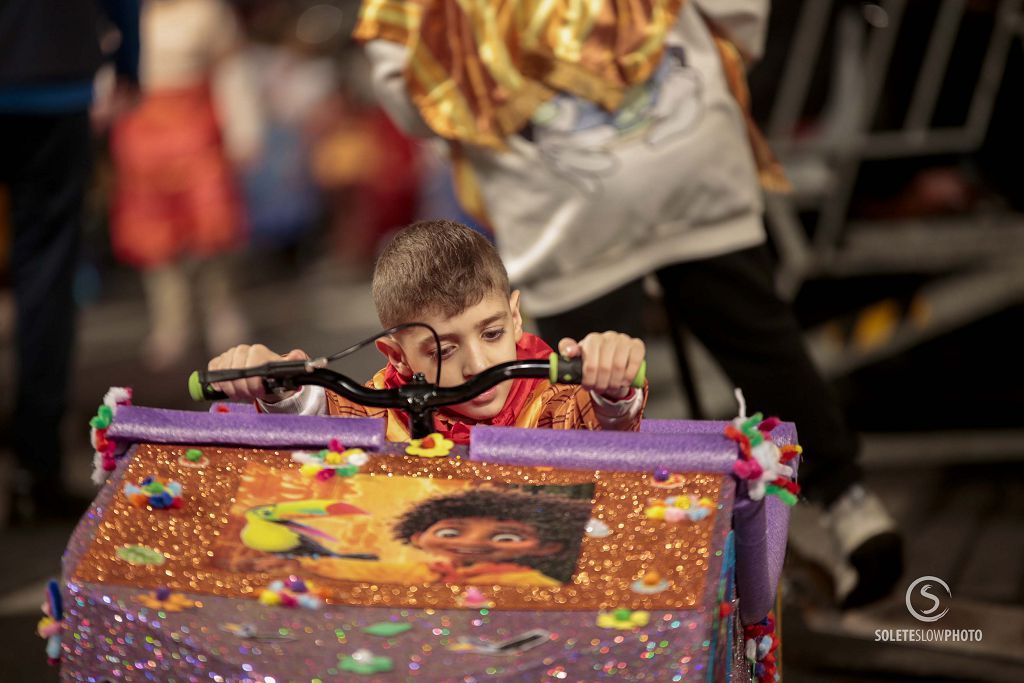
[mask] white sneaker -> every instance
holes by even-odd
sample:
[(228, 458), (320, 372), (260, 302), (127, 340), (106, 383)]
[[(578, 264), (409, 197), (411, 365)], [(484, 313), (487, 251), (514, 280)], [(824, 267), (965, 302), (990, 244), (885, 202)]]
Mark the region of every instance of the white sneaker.
[(859, 606), (875, 601), (887, 595), (899, 579), (903, 569), (901, 537), (894, 521), (879, 498), (859, 485), (853, 485), (822, 514), (822, 523), (829, 534), (840, 562), (835, 582), (837, 602), (844, 608)]

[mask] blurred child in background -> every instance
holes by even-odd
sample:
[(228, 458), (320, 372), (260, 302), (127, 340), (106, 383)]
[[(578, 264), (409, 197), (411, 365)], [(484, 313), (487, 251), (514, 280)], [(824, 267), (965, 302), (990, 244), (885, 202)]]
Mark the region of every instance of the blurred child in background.
[(246, 221), (235, 177), (236, 169), (252, 164), (259, 154), (260, 114), (244, 64), (235, 58), (243, 38), (230, 6), (220, 0), (149, 0), (144, 3), (141, 20), (142, 45), (141, 68), (142, 100), (138, 107), (115, 121), (110, 142), (117, 177), (111, 224), (114, 255), (142, 271), (151, 320), (145, 353), (152, 368), (165, 369), (180, 360), (189, 345), (192, 267), (196, 270), (208, 346), (215, 348), (227, 347), (249, 336), (247, 322), (235, 297), (226, 256), (246, 242)]

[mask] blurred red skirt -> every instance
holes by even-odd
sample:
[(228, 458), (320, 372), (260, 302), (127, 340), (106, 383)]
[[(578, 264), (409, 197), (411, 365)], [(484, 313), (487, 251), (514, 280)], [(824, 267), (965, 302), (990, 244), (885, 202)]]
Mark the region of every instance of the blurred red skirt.
[(208, 84), (191, 88), (146, 94), (138, 107), (118, 120), (111, 133), (111, 148), (116, 174), (111, 224), (114, 253), (122, 261), (140, 267), (158, 266), (185, 256), (208, 256), (237, 247), (245, 238), (244, 213), (234, 174), (224, 152), (219, 126)]

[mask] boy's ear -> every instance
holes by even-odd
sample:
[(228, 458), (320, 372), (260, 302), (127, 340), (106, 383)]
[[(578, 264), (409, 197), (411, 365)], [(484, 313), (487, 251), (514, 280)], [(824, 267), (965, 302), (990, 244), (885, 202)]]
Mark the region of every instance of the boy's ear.
[(523, 335), (523, 321), (520, 309), (520, 291), (517, 289), (512, 291), (509, 300), (509, 304), (512, 316), (513, 337), (515, 342), (519, 342)]
[(390, 337), (381, 337), (375, 343), (377, 348), (387, 359), (390, 364), (394, 366), (398, 373), (404, 377), (411, 377), (413, 373), (407, 361), (403, 350), (397, 341)]

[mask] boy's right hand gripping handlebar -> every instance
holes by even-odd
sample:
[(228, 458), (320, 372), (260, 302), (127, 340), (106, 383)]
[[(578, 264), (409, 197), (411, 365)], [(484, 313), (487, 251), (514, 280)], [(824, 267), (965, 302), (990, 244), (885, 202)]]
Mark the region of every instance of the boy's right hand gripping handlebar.
[[(327, 369), (315, 361), (283, 361), (250, 368), (218, 371), (200, 370), (192, 372), (188, 380), (189, 394), (194, 401), (228, 399), (226, 394), (213, 388), (210, 384), (250, 377), (261, 377), (268, 391), (280, 388), (293, 388), (307, 384), (316, 384), (328, 388), (353, 401), (365, 404), (368, 399), (378, 407), (406, 408), (408, 399), (395, 390), (374, 390), (359, 385), (344, 375)], [(547, 378), (553, 384), (580, 384), (583, 374), (581, 357), (569, 359), (552, 352), (547, 360), (541, 359), (512, 361), (489, 368), (467, 382), (456, 387), (435, 388), (433, 406), (450, 405), (470, 400), (500, 382), (517, 378)], [(644, 360), (630, 386), (639, 389), (645, 385), (647, 364)]]

